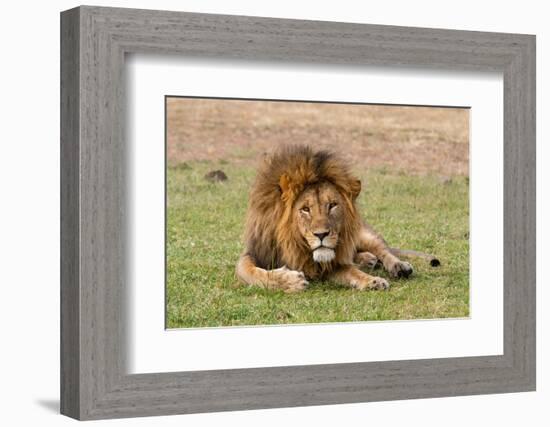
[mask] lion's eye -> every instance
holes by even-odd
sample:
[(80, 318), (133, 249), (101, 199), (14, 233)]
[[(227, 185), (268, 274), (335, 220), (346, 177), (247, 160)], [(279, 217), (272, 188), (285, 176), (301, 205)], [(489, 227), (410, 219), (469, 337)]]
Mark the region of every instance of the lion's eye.
[(338, 204), (333, 202), (329, 204), (329, 210), (331, 210), (337, 206), (337, 205)]
[(300, 210), (305, 213), (309, 213), (310, 211), (309, 207), (305, 206), (300, 209)]

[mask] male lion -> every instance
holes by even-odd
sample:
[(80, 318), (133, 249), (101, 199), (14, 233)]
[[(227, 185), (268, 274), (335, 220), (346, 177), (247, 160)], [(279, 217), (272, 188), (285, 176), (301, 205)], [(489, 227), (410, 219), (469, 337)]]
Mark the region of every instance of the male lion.
[(411, 265), (398, 259), (392, 252), (382, 237), (361, 220), (355, 201), (361, 190), (361, 182), (350, 173), (344, 161), (334, 154), (326, 151), (316, 151), (304, 146), (286, 146), (266, 158), (260, 167), (250, 195), (245, 231), (245, 250), (236, 267), (237, 276), (243, 283), (270, 289), (281, 289), (288, 293), (304, 290), (310, 279), (327, 279), (359, 290), (372, 289), (389, 289), (388, 280), (367, 274), (357, 267), (366, 265), (373, 266), (379, 261), (392, 277), (408, 277), (414, 272)]

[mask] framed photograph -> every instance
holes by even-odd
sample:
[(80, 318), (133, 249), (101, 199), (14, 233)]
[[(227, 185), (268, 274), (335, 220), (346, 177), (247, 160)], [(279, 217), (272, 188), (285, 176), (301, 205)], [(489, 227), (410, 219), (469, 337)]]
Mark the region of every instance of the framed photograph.
[(535, 36), (477, 32), (82, 6), (61, 13), (61, 413), (77, 419), (99, 419), (527, 391), (535, 389)]

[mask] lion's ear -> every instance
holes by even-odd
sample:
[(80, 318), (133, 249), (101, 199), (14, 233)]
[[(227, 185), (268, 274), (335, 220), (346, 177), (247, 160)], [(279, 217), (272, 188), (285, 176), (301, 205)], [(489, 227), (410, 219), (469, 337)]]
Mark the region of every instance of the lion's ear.
[(355, 200), (360, 193), (361, 189), (361, 181), (358, 179), (354, 180), (352, 180), (350, 184), (350, 191), (352, 199)]
[(300, 189), (291, 180), (287, 174), (282, 174), (279, 180), (279, 185), (281, 192), (281, 198), (285, 203), (292, 202), (297, 193)]
[(286, 174), (282, 174), (279, 180), (279, 185), (282, 195), (283, 195), (289, 191), (290, 189), (290, 180)]

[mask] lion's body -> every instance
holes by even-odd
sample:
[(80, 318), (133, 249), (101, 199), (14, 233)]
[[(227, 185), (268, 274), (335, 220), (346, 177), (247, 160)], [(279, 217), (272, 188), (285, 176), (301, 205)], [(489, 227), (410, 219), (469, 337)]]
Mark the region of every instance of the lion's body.
[(329, 278), (360, 289), (369, 288), (388, 288), (386, 280), (370, 276), (356, 268), (354, 261), (362, 262), (367, 253), (380, 260), (391, 273), (408, 276), (412, 270), (408, 264), (400, 261), (391, 254), (384, 240), (362, 221), (357, 209), (355, 200), (361, 189), (361, 182), (353, 176), (344, 162), (334, 154), (301, 146), (285, 147), (265, 158), (258, 170), (250, 195), (245, 228), (245, 251), (237, 266), (237, 275), (245, 283), (290, 291), (302, 290), (309, 279)]

